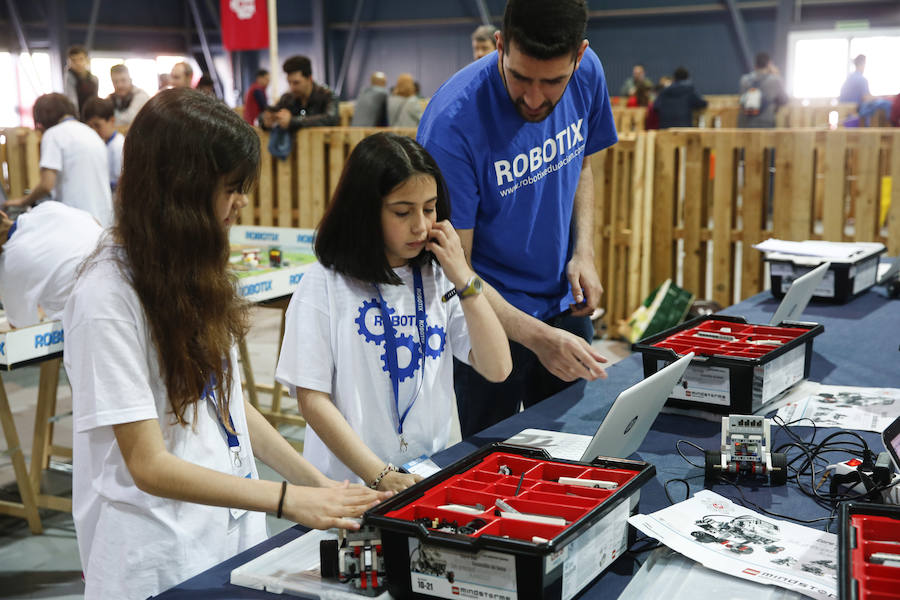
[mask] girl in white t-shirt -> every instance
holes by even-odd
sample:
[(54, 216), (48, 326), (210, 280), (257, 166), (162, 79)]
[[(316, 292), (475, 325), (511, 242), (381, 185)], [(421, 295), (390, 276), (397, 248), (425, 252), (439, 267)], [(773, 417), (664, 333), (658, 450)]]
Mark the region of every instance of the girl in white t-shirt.
[(453, 404), (452, 355), (469, 364), (490, 381), (503, 381), (512, 369), (508, 340), (487, 299), (480, 294), (481, 282), (468, 264), (458, 236), (449, 221), (448, 194), (435, 160), (413, 139), (382, 132), (364, 139), (350, 154), (328, 212), (320, 223), (315, 245), (319, 262), (305, 274), (291, 300), (276, 378), (296, 390), (302, 414), (308, 423), (303, 455), (331, 478), (352, 478), (380, 490), (402, 490), (421, 478), (396, 471), (395, 465), (442, 450), (448, 442)]
[[(243, 399), (234, 342), (247, 331), (247, 306), (237, 295), (234, 278), (228, 269), (228, 231), (259, 171), (259, 140), (251, 128), (223, 104), (191, 90), (175, 89), (159, 93), (139, 112), (126, 139), (125, 162), (119, 190), (116, 223), (82, 270), (64, 310), (65, 363), (73, 391), (74, 440), (73, 514), (85, 578), (85, 598), (147, 598), (197, 574), (266, 538), (264, 511), (313, 527), (355, 527), (350, 520), (388, 495), (328, 479), (295, 452), (259, 412)], [(285, 482), (259, 480), (254, 458), (262, 460), (285, 478)]]

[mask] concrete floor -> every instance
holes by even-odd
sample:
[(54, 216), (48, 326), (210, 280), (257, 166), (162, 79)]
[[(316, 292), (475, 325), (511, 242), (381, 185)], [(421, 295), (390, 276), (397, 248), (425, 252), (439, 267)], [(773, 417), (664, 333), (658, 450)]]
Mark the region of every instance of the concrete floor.
[[(0, 598), (21, 599), (78, 599), (84, 597), (81, 570), (73, 522), (70, 514), (44, 510), (41, 514), (44, 531), (43, 535), (32, 535), (23, 519), (0, 516)], [(2, 375), (22, 447), (26, 450), (26, 464), (30, 459), (38, 381), (38, 367), (28, 367)], [(252, 318), (252, 328), (247, 341), (257, 383), (272, 383), (276, 354), (280, 312), (272, 309), (254, 308)], [(4, 452), (0, 457), (0, 499), (19, 500), (10, 459)], [(71, 492), (71, 476), (62, 469), (53, 469), (45, 473), (43, 489), (54, 494), (64, 495)], [(613, 363), (630, 354), (628, 343), (595, 339), (594, 346)], [(71, 393), (64, 371), (60, 377), (57, 415), (71, 411)], [(54, 433), (55, 444), (71, 446), (71, 417), (64, 417), (57, 422)], [(275, 534), (292, 525), (289, 521), (269, 516), (267, 520), (270, 534)], [(279, 429), (290, 441), (302, 442), (303, 428), (286, 426)], [(259, 465), (261, 478), (280, 480), (279, 476), (264, 465)], [(459, 439), (458, 425), (455, 421), (453, 443)], [(262, 394), (261, 400), (265, 405), (267, 398)]]

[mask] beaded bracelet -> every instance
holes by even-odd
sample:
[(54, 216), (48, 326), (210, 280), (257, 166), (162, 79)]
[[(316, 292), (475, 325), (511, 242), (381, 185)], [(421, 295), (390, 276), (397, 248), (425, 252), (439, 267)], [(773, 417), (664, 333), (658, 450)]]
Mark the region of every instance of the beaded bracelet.
[(392, 472), (396, 472), (399, 470), (392, 463), (388, 463), (386, 467), (380, 472), (368, 487), (372, 489), (377, 489), (380, 483), (388, 473)]

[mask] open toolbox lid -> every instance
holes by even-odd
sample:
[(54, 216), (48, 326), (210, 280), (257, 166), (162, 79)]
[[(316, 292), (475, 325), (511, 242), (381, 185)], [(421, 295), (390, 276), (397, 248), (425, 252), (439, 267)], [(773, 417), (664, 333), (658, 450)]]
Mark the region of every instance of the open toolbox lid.
[[(482, 549), (507, 550), (522, 555), (542, 556), (557, 551), (628, 498), (655, 475), (655, 466), (641, 461), (600, 457), (589, 463), (552, 458), (545, 450), (496, 442), (486, 446), (454, 463), (366, 512), (364, 516), (364, 524), (399, 533), (464, 552), (476, 552)], [(497, 498), (524, 514), (555, 516), (566, 523), (545, 523), (518, 521), (508, 515), (500, 517), (494, 514)], [(440, 531), (422, 522), (433, 518), (464, 523), (480, 518), (486, 523), (471, 534)], [(616, 483), (612, 490), (558, 483), (560, 478), (601, 480)], [(485, 509), (480, 513), (455, 511), (438, 508), (452, 504), (467, 505), (481, 504)], [(499, 473), (501, 465), (508, 469), (509, 475)]]
[[(764, 253), (764, 261), (786, 261), (802, 266), (815, 266), (827, 261), (833, 264), (853, 264), (884, 253), (886, 249), (884, 244), (877, 242), (823, 242), (812, 240), (801, 242), (787, 242), (793, 245), (797, 253), (789, 252), (768, 251), (764, 248), (760, 248)], [(821, 254), (816, 253), (818, 249), (824, 250)], [(807, 253), (803, 253), (805, 248)]]
[(633, 344), (632, 349), (640, 352), (657, 354), (671, 360), (693, 351), (696, 355), (693, 361), (702, 362), (713, 356), (721, 363), (733, 362), (740, 364), (773, 360), (824, 332), (824, 325), (806, 322), (785, 321), (776, 326), (751, 324), (743, 317), (720, 315), (706, 315), (687, 322)]

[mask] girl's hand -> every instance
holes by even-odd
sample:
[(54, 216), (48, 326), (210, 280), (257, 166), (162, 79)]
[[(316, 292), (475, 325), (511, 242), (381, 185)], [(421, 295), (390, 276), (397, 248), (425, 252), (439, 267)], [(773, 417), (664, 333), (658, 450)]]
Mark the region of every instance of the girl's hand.
[(422, 480), (422, 476), (415, 474), (410, 474), (391, 471), (386, 474), (378, 484), (378, 490), (382, 491), (399, 492)]
[(337, 487), (309, 487), (288, 485), (284, 500), (283, 515), (287, 518), (308, 527), (322, 530), (334, 527), (356, 530), (360, 525), (347, 517), (359, 517), (367, 510), (393, 495), (393, 491), (374, 491), (362, 486), (352, 486), (345, 482)]
[(426, 249), (435, 255), (447, 276), (457, 289), (463, 288), (474, 274), (466, 259), (458, 234), (447, 219), (433, 224), (428, 234), (426, 245)]

